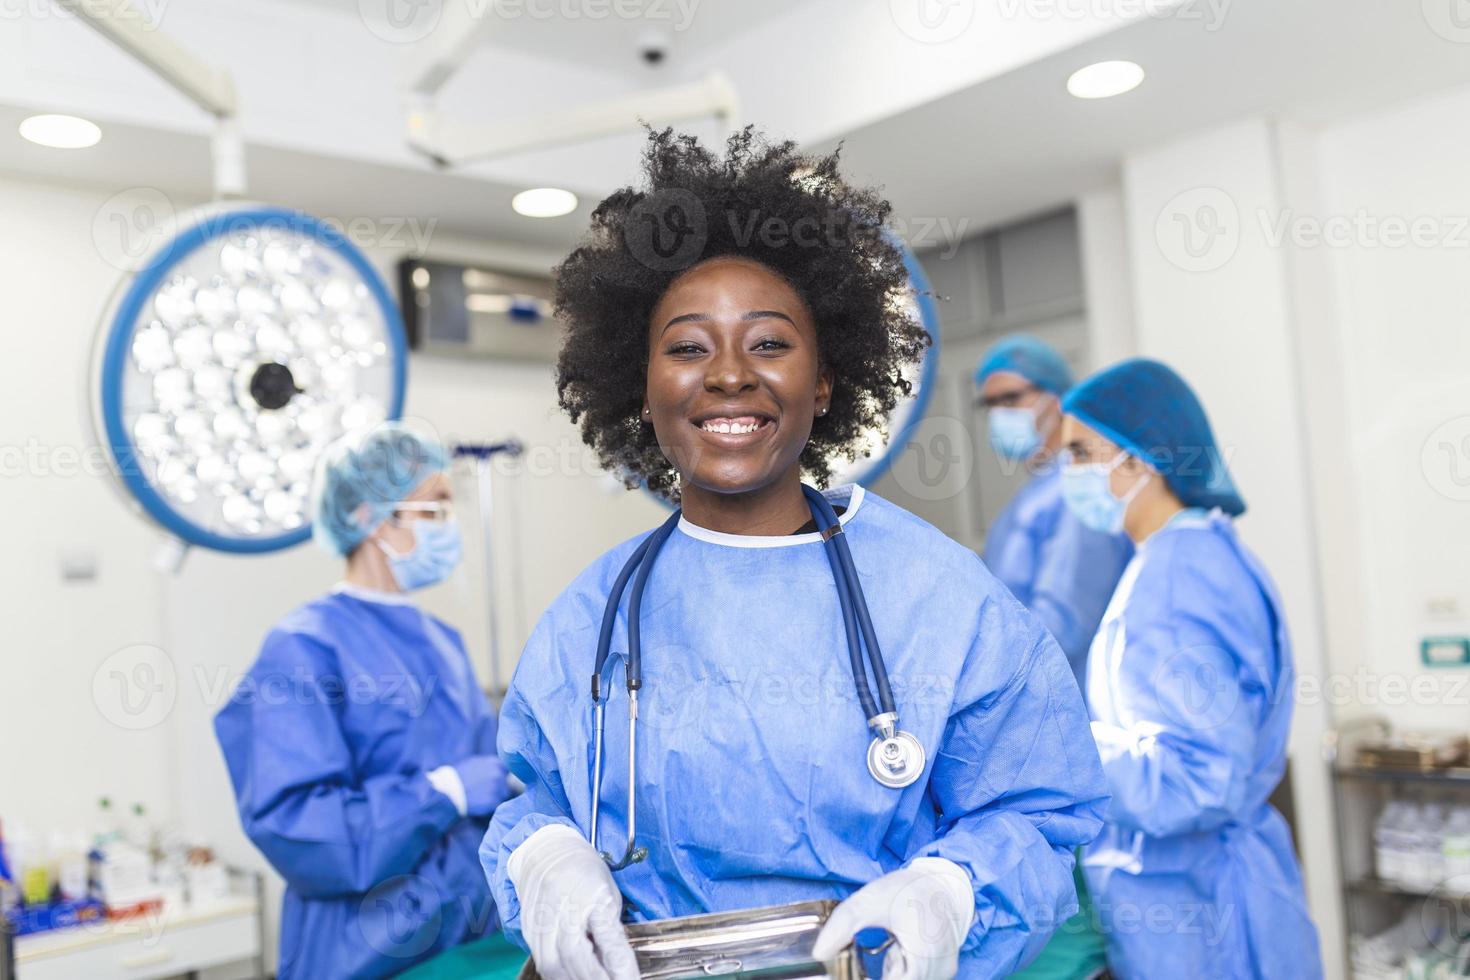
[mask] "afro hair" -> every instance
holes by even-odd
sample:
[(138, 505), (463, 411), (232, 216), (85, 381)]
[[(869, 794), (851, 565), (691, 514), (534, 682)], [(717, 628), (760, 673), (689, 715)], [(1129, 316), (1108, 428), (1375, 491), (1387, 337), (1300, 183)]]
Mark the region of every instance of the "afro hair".
[(678, 276), (703, 261), (732, 255), (758, 262), (788, 282), (807, 305), (817, 329), (820, 362), (835, 381), (828, 414), (816, 419), (799, 463), (818, 485), (828, 484), (834, 458), (856, 459), (868, 431), (883, 428), (899, 400), (912, 390), (904, 372), (921, 359), (931, 339), (906, 302), (911, 286), (900, 248), (883, 231), (891, 206), (873, 190), (850, 186), (838, 172), (838, 154), (804, 158), (792, 142), (770, 143), (749, 127), (729, 137), (723, 160), (690, 136), (667, 130), (650, 132), (643, 162), (644, 187), (618, 189), (595, 208), (587, 236), (555, 270), (555, 309), (565, 331), (557, 366), (558, 399), (604, 467), (621, 476), (630, 488), (640, 483), (672, 501), (678, 498), (678, 472), (659, 448), (652, 426), (639, 418), (647, 381), (649, 320), (658, 302)]

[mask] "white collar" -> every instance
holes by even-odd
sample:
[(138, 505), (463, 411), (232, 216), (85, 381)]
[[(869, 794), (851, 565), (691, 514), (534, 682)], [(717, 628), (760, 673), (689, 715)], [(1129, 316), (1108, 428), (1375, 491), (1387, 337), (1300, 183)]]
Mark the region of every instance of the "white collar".
[(343, 594), (362, 601), (391, 605), (404, 605), (411, 606), (415, 604), (409, 595), (399, 592), (390, 592), (368, 588), (344, 581), (340, 581), (333, 586), (331, 590), (333, 594)]
[[(820, 542), (822, 537), (820, 532), (789, 535), (742, 535), (716, 531), (697, 526), (681, 516), (677, 528), (688, 536), (707, 543), (743, 548), (778, 548)], [(839, 524), (845, 526), (857, 512), (866, 496), (862, 485), (848, 484), (821, 491), (833, 505), (846, 501), (846, 510), (838, 516)]]

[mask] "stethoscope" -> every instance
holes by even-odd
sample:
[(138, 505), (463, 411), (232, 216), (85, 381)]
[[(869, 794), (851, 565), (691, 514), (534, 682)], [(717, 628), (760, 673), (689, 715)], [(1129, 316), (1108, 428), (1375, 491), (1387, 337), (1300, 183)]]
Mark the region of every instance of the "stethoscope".
[[(837, 515), (822, 493), (803, 484), (802, 489), (821, 534), (841, 607), (855, 687), (868, 724), (874, 735), (866, 756), (868, 771), (877, 782), (888, 788), (901, 789), (917, 781), (925, 766), (925, 751), (916, 737), (898, 728), (899, 718), (883, 659), (858, 576)], [(682, 514), (678, 510), (639, 545), (624, 565), (611, 588), (602, 619), (594, 671), (591, 680), (595, 732), (589, 841), (596, 847), (602, 782), (606, 699), (602, 694), (601, 677), (610, 653), (613, 628), (623, 592), (632, 579), (627, 616), (628, 651), (625, 675), (629, 706), (627, 818), (627, 846), (620, 861), (607, 852), (601, 854), (615, 872), (647, 857), (647, 849), (636, 845), (636, 728), (641, 672), (640, 614), (643, 592), (659, 550), (678, 525)], [(870, 688), (862, 652), (864, 646), (878, 690), (876, 702)]]

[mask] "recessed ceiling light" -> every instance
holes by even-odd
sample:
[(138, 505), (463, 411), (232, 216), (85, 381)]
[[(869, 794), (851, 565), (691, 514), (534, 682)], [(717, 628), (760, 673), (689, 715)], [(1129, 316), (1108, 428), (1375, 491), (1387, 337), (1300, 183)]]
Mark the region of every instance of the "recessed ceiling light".
[(1141, 66), (1131, 61), (1115, 60), (1096, 63), (1075, 71), (1067, 81), (1067, 91), (1077, 98), (1090, 99), (1107, 98), (1125, 93), (1137, 87), (1144, 79), (1145, 73)]
[(96, 124), (78, 117), (60, 114), (42, 114), (28, 117), (19, 124), (19, 132), (22, 137), (34, 143), (49, 147), (70, 149), (91, 147), (101, 140), (101, 130)]
[(521, 215), (532, 217), (554, 217), (564, 215), (574, 210), (578, 202), (576, 195), (568, 190), (546, 187), (526, 190), (515, 195), (511, 202), (514, 210)]

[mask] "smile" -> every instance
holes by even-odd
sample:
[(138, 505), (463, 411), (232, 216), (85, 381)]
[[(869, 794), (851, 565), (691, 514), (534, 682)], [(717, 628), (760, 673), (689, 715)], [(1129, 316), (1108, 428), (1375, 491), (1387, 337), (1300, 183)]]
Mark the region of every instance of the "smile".
[(691, 420), (692, 424), (704, 434), (720, 437), (718, 441), (722, 443), (743, 443), (759, 437), (769, 430), (774, 429), (775, 423), (772, 418), (762, 415), (740, 415), (738, 416), (714, 416)]

